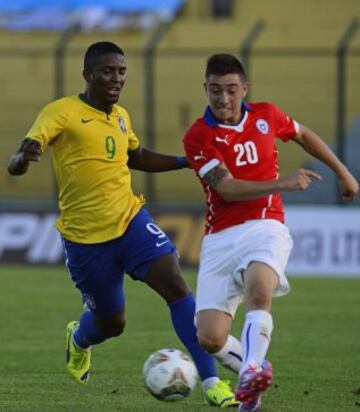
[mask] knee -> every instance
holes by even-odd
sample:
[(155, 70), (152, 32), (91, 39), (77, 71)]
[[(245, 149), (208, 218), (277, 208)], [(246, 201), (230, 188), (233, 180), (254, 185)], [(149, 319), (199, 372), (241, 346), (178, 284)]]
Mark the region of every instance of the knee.
[(145, 278), (145, 282), (153, 289), (169, 304), (173, 303), (185, 297), (190, 291), (185, 281), (181, 275), (180, 269), (177, 257), (173, 254), (169, 254), (160, 257), (153, 262)]
[(168, 275), (165, 282), (161, 285), (161, 294), (167, 303), (168, 304), (174, 303), (186, 297), (191, 291), (182, 277), (180, 273), (169, 271)]
[(262, 309), (267, 309), (271, 303), (271, 299), (272, 295), (268, 290), (264, 289), (257, 288), (253, 288), (249, 293), (248, 299), (247, 299), (250, 304), (253, 308)]
[(222, 336), (221, 334), (205, 332), (198, 331), (198, 339), (199, 343), (202, 347), (204, 349), (209, 353), (212, 354), (219, 352), (224, 346), (226, 341), (226, 336)]
[(170, 282), (167, 289), (166, 294), (166, 299), (168, 303), (171, 303), (181, 299), (185, 297), (191, 292), (180, 274), (175, 274), (170, 277)]

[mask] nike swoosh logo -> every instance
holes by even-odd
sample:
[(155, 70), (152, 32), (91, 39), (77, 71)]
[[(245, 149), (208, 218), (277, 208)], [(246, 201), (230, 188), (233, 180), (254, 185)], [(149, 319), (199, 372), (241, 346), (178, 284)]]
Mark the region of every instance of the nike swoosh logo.
[(94, 118), (86, 119), (81, 118), (81, 122), (84, 124), (92, 121), (95, 120)]
[(168, 240), (161, 242), (157, 242), (156, 245), (156, 247), (159, 247), (169, 242), (169, 240)]

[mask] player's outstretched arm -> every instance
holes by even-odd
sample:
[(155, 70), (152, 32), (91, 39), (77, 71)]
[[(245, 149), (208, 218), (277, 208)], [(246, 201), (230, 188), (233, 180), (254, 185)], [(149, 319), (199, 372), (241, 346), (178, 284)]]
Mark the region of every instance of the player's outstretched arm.
[(314, 132), (302, 125), (301, 124), (297, 135), (293, 140), (297, 143), (307, 152), (327, 165), (337, 174), (339, 181), (340, 189), (343, 199), (349, 201), (353, 200), (359, 191), (359, 184), (347, 168), (338, 158), (328, 145)]
[(277, 192), (286, 191), (295, 191), (307, 189), (312, 180), (317, 180), (321, 179), (321, 176), (314, 172), (306, 169), (301, 169), (296, 173), (288, 177), (282, 178), (276, 180), (262, 181), (252, 181), (235, 179), (224, 164), (219, 164), (204, 175), (204, 179), (224, 200), (229, 202), (234, 201), (249, 200), (254, 199)]
[(29, 162), (33, 161), (36, 162), (40, 160), (41, 150), (41, 146), (39, 142), (28, 138), (26, 138), (21, 144), (20, 148), (11, 156), (8, 165), (8, 171), (10, 175), (24, 175), (27, 171), (29, 166)]
[(162, 172), (176, 170), (190, 167), (188, 162), (185, 156), (171, 156), (151, 151), (144, 148), (140, 147), (135, 150), (127, 152), (129, 157), (128, 164), (129, 168), (142, 171), (149, 172)]

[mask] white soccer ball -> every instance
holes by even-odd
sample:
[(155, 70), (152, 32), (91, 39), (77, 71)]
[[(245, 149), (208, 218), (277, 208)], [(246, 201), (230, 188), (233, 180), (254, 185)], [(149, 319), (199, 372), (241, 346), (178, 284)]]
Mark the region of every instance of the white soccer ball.
[(165, 401), (178, 401), (190, 395), (196, 384), (197, 378), (197, 371), (195, 365), (188, 355), (177, 349), (162, 349), (149, 356), (144, 365), (143, 370), (143, 377), (145, 385), (152, 395), (158, 399)]

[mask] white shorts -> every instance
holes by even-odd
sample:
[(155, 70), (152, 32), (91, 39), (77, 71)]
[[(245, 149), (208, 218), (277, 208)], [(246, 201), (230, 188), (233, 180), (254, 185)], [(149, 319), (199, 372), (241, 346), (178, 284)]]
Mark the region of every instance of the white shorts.
[(243, 299), (243, 283), (242, 274), (251, 262), (256, 261), (265, 263), (275, 271), (279, 277), (279, 284), (274, 292), (274, 296), (280, 296), (289, 292), (290, 287), (285, 274), (285, 270), (293, 242), (288, 227), (276, 220), (268, 219), (253, 220), (223, 230), (214, 234), (206, 235), (203, 239), (200, 258), (200, 265), (197, 283), (196, 312), (206, 309), (217, 309), (228, 313), (234, 318), (236, 310)]

